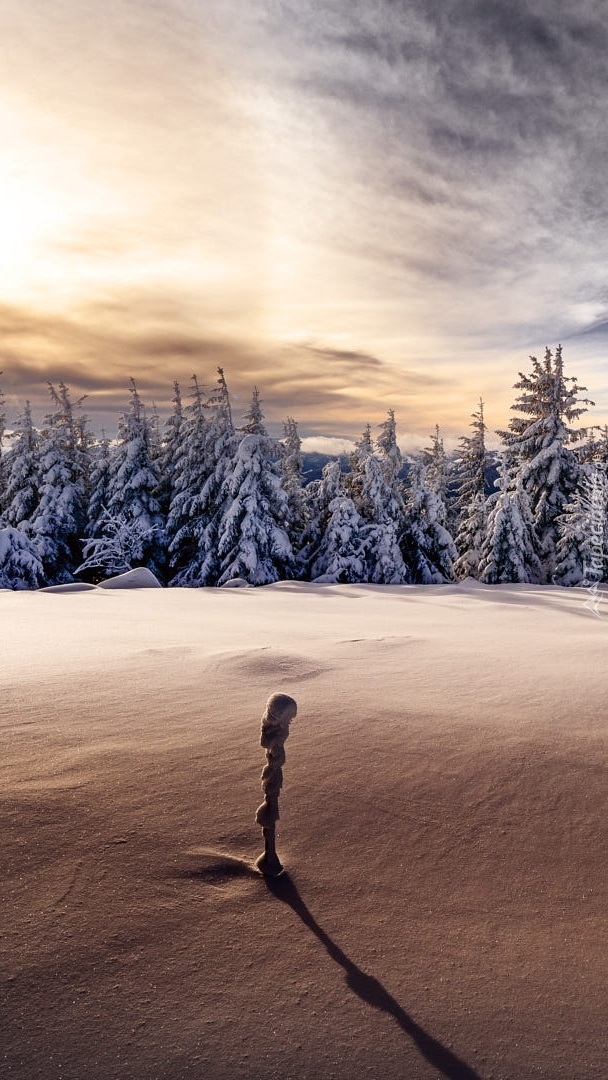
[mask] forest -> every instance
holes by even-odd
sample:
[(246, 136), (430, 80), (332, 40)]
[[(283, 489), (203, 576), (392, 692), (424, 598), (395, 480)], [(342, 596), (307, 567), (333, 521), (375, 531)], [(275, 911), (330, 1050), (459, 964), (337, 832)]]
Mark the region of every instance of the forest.
[[(259, 586), (287, 579), (324, 583), (441, 584), (470, 577), (487, 584), (514, 583), (589, 585), (606, 579), (608, 428), (575, 426), (591, 402), (575, 378), (564, 375), (562, 347), (530, 359), (529, 372), (519, 374), (512, 418), (500, 435), (501, 451), (489, 454), (483, 400), (472, 414), (470, 428), (453, 454), (446, 454), (438, 425), (425, 448), (403, 460), (392, 409), (374, 435), (367, 425), (344, 470), (339, 460), (328, 461), (321, 478), (304, 484), (301, 443), (296, 419), (286, 418), (281, 439), (268, 434), (258, 389), (240, 423), (235, 423), (223, 368), (212, 391), (205, 393), (195, 375), (185, 404), (175, 382), (171, 414), (163, 426), (145, 405), (134, 380), (115, 438), (94, 435), (81, 406), (64, 383), (48, 383), (52, 407), (39, 429), (34, 425), (29, 401), (9, 426), (0, 394), (0, 589), (33, 589), (80, 580), (94, 582), (145, 565), (163, 585), (189, 587), (221, 586), (231, 582)], [(497, 465), (497, 480), (487, 490), (490, 459)]]

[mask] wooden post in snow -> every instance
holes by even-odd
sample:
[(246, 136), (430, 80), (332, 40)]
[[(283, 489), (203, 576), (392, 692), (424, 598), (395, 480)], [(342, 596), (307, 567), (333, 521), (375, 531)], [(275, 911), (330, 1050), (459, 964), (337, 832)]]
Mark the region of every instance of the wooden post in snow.
[(256, 810), (255, 820), (262, 827), (265, 845), (264, 853), (256, 860), (256, 866), (263, 875), (275, 878), (282, 876), (284, 869), (276, 852), (276, 822), (279, 817), (278, 801), (283, 780), (282, 767), (286, 759), (284, 744), (289, 734), (289, 726), (297, 712), (297, 705), (294, 699), (284, 694), (273, 694), (268, 700), (261, 724), (261, 744), (266, 751), (266, 764), (262, 773), (262, 788), (264, 792), (264, 801)]

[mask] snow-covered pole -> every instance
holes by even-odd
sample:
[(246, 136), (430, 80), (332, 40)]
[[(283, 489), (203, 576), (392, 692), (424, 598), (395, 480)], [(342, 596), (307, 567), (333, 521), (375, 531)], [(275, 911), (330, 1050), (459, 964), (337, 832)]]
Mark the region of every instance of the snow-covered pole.
[(264, 853), (256, 860), (256, 866), (263, 875), (276, 878), (282, 875), (284, 870), (276, 852), (276, 841), (275, 837), (276, 823), (279, 817), (278, 801), (283, 779), (282, 767), (286, 759), (284, 744), (289, 734), (289, 726), (297, 712), (297, 705), (294, 699), (286, 695), (278, 693), (272, 695), (268, 700), (261, 724), (261, 744), (266, 751), (266, 764), (262, 773), (262, 788), (264, 792), (264, 801), (256, 810), (255, 820), (262, 827), (265, 845)]

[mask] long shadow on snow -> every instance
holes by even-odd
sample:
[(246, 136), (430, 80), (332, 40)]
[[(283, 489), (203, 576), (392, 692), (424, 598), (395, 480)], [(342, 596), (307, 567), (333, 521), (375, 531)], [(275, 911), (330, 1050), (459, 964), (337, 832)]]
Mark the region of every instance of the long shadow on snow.
[(401, 1029), (412, 1039), (422, 1056), (448, 1080), (481, 1080), (480, 1075), (416, 1023), (376, 978), (363, 971), (345, 954), (316, 921), (300, 895), (294, 881), (286, 873), (277, 879), (264, 878), (265, 883), (274, 896), (289, 906), (320, 941), (332, 959), (345, 970), (346, 984), (361, 1000), (393, 1017)]

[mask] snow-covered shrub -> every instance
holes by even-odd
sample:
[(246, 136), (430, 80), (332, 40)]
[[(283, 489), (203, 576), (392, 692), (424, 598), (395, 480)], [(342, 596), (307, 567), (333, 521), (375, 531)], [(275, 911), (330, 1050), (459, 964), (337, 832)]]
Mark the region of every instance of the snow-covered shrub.
[(124, 513), (113, 515), (106, 511), (99, 522), (102, 535), (85, 539), (83, 551), (85, 559), (75, 572), (79, 574), (89, 570), (101, 570), (105, 576), (121, 574), (142, 564), (157, 526), (150, 524), (147, 518), (143, 516), (129, 520)]
[(22, 590), (27, 589), (35, 589), (44, 585), (44, 570), (35, 543), (23, 532), (13, 527), (9, 526), (0, 529), (0, 589)]

